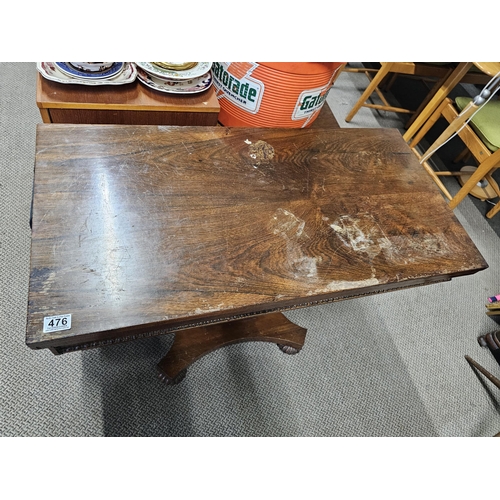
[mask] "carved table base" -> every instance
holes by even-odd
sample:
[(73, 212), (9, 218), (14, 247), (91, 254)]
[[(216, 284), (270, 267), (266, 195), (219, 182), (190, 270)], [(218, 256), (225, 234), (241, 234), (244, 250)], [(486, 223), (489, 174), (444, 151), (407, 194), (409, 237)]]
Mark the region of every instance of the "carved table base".
[(291, 322), (282, 313), (272, 313), (263, 315), (250, 317), (240, 320), (184, 330), (176, 332), (174, 342), (169, 352), (158, 364), (159, 378), (165, 383), (171, 385), (178, 383), (184, 379), (188, 367), (203, 356), (219, 348), (236, 343), (251, 341), (263, 341), (276, 343), (281, 350), (288, 354), (294, 354), (299, 352), (304, 344), (307, 330)]

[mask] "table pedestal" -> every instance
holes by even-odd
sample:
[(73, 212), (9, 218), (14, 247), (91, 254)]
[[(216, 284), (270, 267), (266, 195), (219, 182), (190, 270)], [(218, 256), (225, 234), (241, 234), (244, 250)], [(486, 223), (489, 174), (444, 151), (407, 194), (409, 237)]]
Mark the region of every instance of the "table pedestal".
[(304, 344), (307, 330), (291, 322), (282, 313), (272, 313), (264, 315), (251, 317), (240, 320), (184, 330), (176, 332), (174, 342), (169, 352), (158, 364), (159, 378), (164, 382), (169, 385), (178, 383), (184, 379), (188, 367), (203, 356), (221, 347), (242, 342), (253, 341), (262, 341), (276, 343), (281, 350), (288, 354), (295, 354), (299, 352)]

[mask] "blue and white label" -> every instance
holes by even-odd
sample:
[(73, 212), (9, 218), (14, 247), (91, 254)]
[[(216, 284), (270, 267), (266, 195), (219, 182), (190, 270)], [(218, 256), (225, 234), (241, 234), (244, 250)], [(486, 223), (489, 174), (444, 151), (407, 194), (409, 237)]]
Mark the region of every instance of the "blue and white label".
[(54, 316), (44, 317), (43, 328), (43, 333), (47, 333), (71, 329), (71, 314), (60, 315)]

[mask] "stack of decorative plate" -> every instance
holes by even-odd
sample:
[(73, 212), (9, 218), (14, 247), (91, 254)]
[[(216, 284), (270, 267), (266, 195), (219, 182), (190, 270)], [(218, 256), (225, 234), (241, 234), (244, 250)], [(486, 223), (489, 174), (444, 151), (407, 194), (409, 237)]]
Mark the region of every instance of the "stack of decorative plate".
[(137, 75), (137, 71), (135, 65), (129, 62), (40, 62), (36, 64), (38, 70), (44, 78), (60, 83), (69, 84), (94, 85), (121, 85), (135, 81)]
[(165, 62), (136, 62), (137, 68), (137, 76), (140, 82), (148, 87), (156, 90), (162, 92), (177, 94), (192, 94), (202, 92), (208, 89), (212, 84), (212, 79), (211, 70), (212, 62), (175, 63)]

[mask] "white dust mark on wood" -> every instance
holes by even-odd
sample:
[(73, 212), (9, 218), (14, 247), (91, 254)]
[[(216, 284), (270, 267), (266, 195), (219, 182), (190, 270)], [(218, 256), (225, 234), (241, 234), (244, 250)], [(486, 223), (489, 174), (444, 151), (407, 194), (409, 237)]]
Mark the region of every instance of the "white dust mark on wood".
[(205, 309), (200, 308), (196, 308), (194, 312), (195, 315), (199, 315), (214, 312), (218, 312), (222, 311), (225, 307), (225, 303), (221, 303), (214, 307), (209, 307)]
[(312, 257), (304, 256), (295, 260), (294, 265), (294, 269), (296, 272), (296, 276), (301, 276), (311, 278), (317, 278), (317, 264), (321, 262), (322, 260), (321, 256), (317, 257)]
[(314, 291), (310, 291), (307, 295), (314, 295), (318, 294), (325, 293), (355, 289), (359, 289), (379, 284), (379, 279), (373, 277), (363, 280), (351, 281), (339, 280), (335, 280), (331, 282), (325, 287)]
[(371, 259), (376, 256), (383, 250), (391, 251), (392, 247), (391, 243), (375, 220), (371, 214), (360, 214), (356, 216), (342, 216), (329, 226), (345, 245), (356, 252), (365, 252)]
[(274, 228), (274, 234), (290, 238), (299, 237), (302, 235), (305, 225), (305, 221), (297, 217), (292, 213), (284, 209), (280, 208), (275, 212), (272, 221)]

